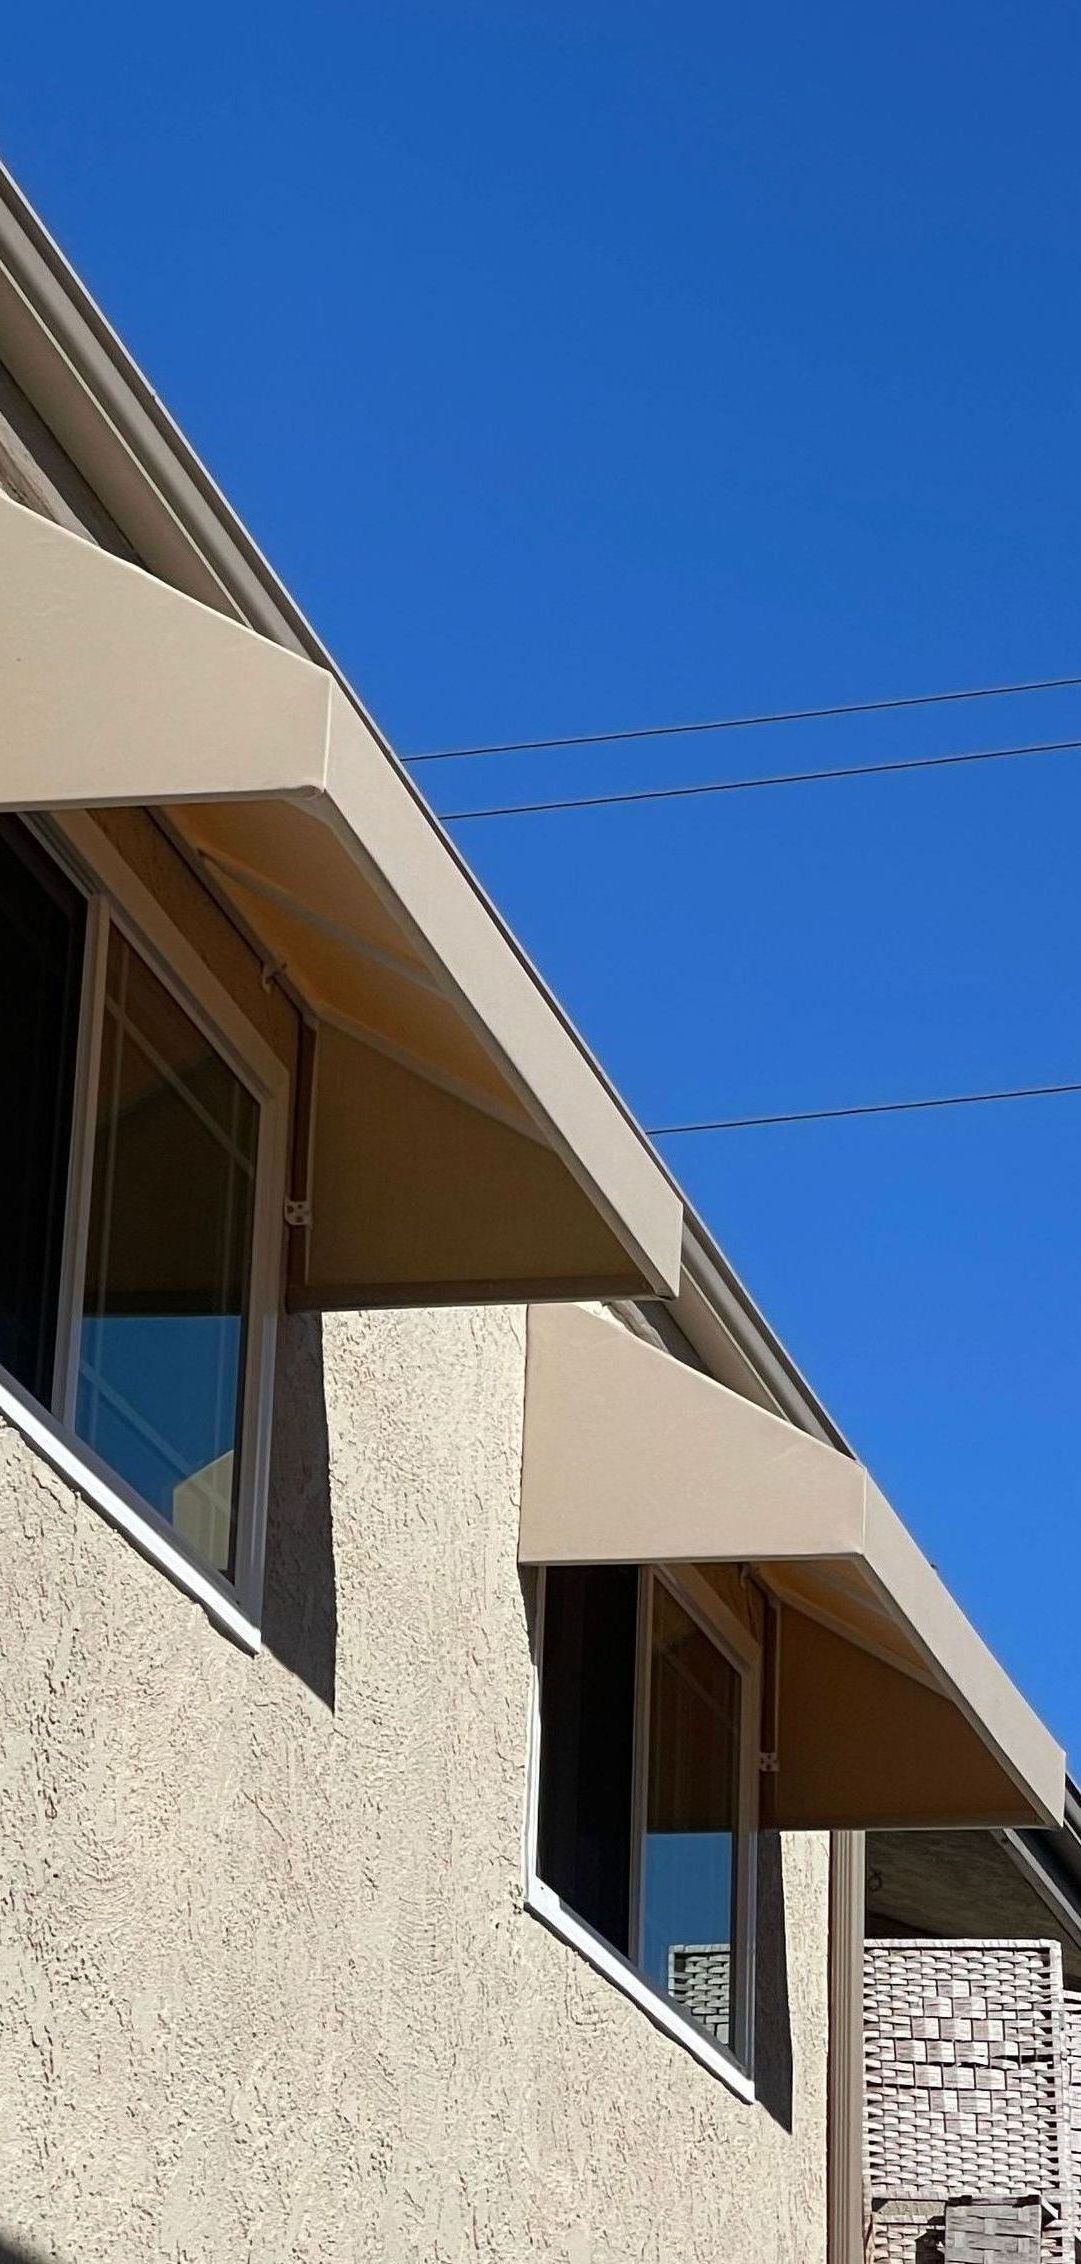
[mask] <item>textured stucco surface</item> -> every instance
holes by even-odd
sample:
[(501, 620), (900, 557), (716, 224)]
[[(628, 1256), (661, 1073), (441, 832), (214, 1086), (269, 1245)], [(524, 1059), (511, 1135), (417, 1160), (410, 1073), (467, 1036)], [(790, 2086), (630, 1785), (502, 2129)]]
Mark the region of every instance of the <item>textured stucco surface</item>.
[(336, 1317), (284, 1328), (268, 1570), (268, 1650), (250, 1661), (5, 1429), (0, 1431), (0, 1525), (7, 1588), (3, 1618), (0, 1951), (5, 2037), (0, 2072), (0, 2235), (72, 2264), (130, 2264), (135, 2256), (203, 2264), (544, 2258), (552, 2264), (820, 2264), (824, 2247), (827, 1852), (821, 1838), (783, 1844), (787, 1960), (777, 1954), (768, 2024), (791, 2049), (791, 2113), (743, 2104), (521, 1907), (521, 1840), (530, 1659), (516, 1548), (525, 1315), (502, 1309)]

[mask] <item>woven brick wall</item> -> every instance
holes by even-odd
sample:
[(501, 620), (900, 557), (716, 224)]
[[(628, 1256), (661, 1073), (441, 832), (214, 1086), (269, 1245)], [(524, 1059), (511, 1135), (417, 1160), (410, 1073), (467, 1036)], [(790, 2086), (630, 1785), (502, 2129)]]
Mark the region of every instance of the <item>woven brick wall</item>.
[(945, 2264), (1041, 2264), (1042, 2227), (1043, 2213), (1038, 2199), (997, 2202), (958, 2201), (945, 2205)]
[(731, 1955), (728, 1944), (670, 1945), (668, 1956), (668, 1992), (674, 2001), (711, 2033), (727, 2044), (730, 2036)]
[(1081, 2248), (1081, 1993), (1066, 1991), (1064, 1997), (1064, 2082), (1070, 2143), (1071, 2186), (1074, 2211), (1074, 2226)]
[(1042, 2235), (1041, 2259), (1059, 2259), (1068, 2254), (1063, 2227), (1073, 2225), (1070, 2135), (1067, 2109), (1066, 2018), (1059, 1945), (1024, 1941), (874, 1941), (865, 1944), (866, 2108), (865, 2159), (875, 2264), (926, 2264), (943, 2250), (945, 2204), (959, 2195), (985, 2200), (1039, 2195), (1051, 2217)]

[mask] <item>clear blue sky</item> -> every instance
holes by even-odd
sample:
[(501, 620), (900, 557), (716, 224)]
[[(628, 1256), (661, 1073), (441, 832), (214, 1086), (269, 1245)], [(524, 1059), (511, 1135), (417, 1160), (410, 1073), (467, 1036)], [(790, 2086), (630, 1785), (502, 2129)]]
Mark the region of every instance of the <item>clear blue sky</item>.
[[(427, 0), (297, 8), (18, 9), (5, 24), (0, 139), (8, 161), (400, 750), (1065, 672), (1078, 669), (1081, 15), (1063, 0), (721, 8), (701, 0)], [(1081, 757), (460, 830), (463, 846), (645, 1122), (1079, 1076)], [(1080, 1101), (671, 1142), (670, 1159), (772, 1320), (990, 1640), (1081, 1761), (1075, 1598), (1081, 1572), (1077, 1463)], [(445, 805), (1081, 732), (1081, 694), (883, 721), (428, 771)]]

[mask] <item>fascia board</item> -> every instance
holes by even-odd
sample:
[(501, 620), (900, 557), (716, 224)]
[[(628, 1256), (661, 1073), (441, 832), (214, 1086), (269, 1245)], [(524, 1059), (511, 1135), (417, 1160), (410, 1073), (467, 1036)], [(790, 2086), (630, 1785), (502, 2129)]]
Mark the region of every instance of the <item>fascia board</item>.
[(311, 656), (316, 639), (287, 601), (277, 604), (275, 576), (193, 451), (9, 173), (0, 164), (0, 327), (4, 364), (136, 555), (180, 590)]
[(677, 1324), (710, 1373), (719, 1365), (721, 1381), (729, 1380), (733, 1354), (753, 1381), (749, 1396), (767, 1403), (801, 1429), (851, 1455), (853, 1449), (759, 1309), (749, 1291), (692, 1207), (685, 1202), (682, 1275), (679, 1294), (672, 1307)]

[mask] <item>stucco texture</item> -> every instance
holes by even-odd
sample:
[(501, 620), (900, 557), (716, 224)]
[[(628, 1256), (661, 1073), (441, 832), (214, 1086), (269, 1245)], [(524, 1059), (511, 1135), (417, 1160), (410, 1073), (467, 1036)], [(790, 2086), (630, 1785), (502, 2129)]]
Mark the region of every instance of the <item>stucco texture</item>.
[[(763, 2030), (774, 2075), (772, 2105), (746, 2106), (521, 1907), (521, 1849), (531, 1659), (516, 1552), (525, 1315), (498, 1308), (292, 1321), (283, 1330), (268, 1566), (267, 1649), (251, 1661), (34, 1456), (16, 1431), (0, 1430), (0, 1528), (5, 1569), (0, 1974), (5, 2032), (0, 2079), (0, 2242), (63, 2263), (346, 2264), (346, 2260), (579, 2264), (819, 2264), (824, 2252), (827, 1852), (815, 1836), (783, 1843), (786, 1937), (773, 1939)], [(773, 1872), (774, 1933), (782, 1878)]]

